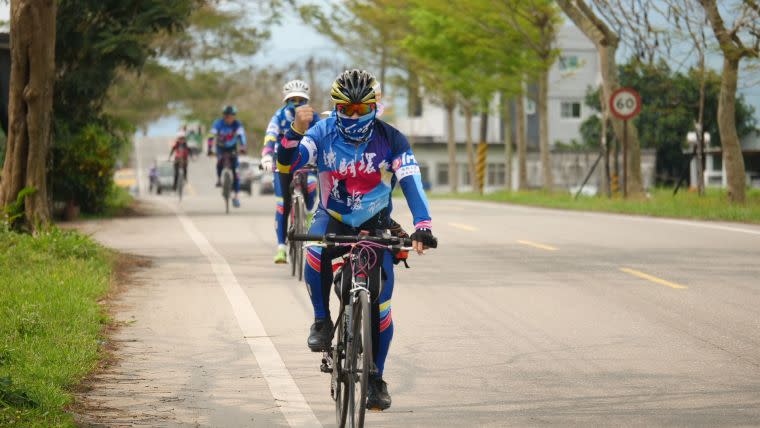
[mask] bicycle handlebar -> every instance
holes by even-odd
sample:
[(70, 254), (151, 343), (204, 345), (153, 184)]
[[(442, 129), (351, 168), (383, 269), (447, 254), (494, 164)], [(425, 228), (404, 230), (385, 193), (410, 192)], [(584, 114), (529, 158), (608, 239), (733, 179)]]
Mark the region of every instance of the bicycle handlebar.
[[(409, 238), (401, 238), (393, 236), (389, 237), (380, 237), (368, 235), (339, 235), (332, 233), (323, 235), (301, 234), (293, 234), (288, 237), (293, 241), (316, 241), (331, 244), (349, 243), (370, 242), (382, 245), (390, 246), (411, 247), (413, 241)], [(437, 241), (429, 247), (437, 248)]]

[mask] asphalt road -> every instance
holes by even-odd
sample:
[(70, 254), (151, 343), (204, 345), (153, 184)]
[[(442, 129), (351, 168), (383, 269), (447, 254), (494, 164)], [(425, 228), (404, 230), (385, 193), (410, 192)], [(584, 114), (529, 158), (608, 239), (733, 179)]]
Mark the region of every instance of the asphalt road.
[[(394, 406), (386, 412), (369, 414), (368, 426), (677, 425), (681, 426), (760, 425), (760, 228), (736, 224), (704, 223), (560, 211), (471, 202), (434, 200), (432, 206), (434, 228), (441, 248), (411, 259), (412, 270), (398, 269), (393, 304), (395, 335), (385, 371)], [(172, 195), (144, 198), (145, 215), (82, 225), (104, 243), (122, 251), (150, 258), (151, 266), (135, 273), (132, 285), (117, 299), (117, 319), (127, 322), (113, 337), (119, 344), (117, 364), (101, 375), (87, 396), (92, 410), (81, 422), (109, 426), (334, 426), (333, 404), (329, 396), (329, 376), (318, 372), (320, 355), (308, 352), (305, 343), (312, 314), (306, 288), (289, 276), (289, 267), (274, 265), (273, 197), (243, 196), (243, 207), (225, 216), (222, 200), (213, 184), (213, 163), (204, 158), (190, 164), (190, 190), (181, 205)], [(159, 153), (169, 152), (165, 144), (140, 143), (141, 168)], [(411, 224), (403, 202), (398, 201), (396, 217)]]

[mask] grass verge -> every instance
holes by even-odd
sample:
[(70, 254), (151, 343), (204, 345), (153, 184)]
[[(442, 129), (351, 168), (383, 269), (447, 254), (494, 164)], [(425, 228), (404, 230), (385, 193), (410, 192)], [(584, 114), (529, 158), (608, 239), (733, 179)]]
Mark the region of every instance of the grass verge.
[(647, 198), (625, 200), (618, 198), (608, 199), (604, 197), (580, 197), (576, 200), (568, 193), (554, 193), (539, 191), (527, 191), (513, 192), (501, 191), (484, 195), (473, 193), (445, 194), (432, 194), (431, 198), (461, 199), (500, 202), (524, 205), (563, 209), (630, 214), (663, 217), (728, 221), (760, 224), (760, 190), (754, 189), (748, 192), (746, 203), (742, 205), (730, 204), (724, 190), (708, 189), (707, 194), (702, 197), (693, 192), (683, 191), (673, 196), (672, 189), (662, 188), (652, 190)]
[(87, 219), (101, 219), (121, 216), (130, 213), (132, 207), (135, 200), (134, 198), (128, 189), (112, 184), (106, 196), (103, 211), (99, 213), (83, 213), (80, 218)]
[(101, 354), (102, 332), (108, 318), (98, 302), (109, 290), (113, 257), (107, 250), (80, 233), (53, 229), (36, 237), (0, 230), (0, 346), (0, 426), (47, 427), (74, 427), (73, 417), (64, 411), (72, 401), (71, 389), (96, 367)]

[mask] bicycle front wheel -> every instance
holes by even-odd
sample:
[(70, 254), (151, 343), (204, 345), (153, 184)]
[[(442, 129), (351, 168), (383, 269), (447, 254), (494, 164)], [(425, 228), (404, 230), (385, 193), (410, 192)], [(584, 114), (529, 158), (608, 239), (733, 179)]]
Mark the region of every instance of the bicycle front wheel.
[[(301, 197), (294, 201), (294, 220), (295, 230), (297, 234), (304, 234), (307, 232), (306, 227), (306, 222), (305, 205), (303, 197)], [(300, 241), (296, 247), (294, 264), (298, 273), (298, 281), (303, 280), (304, 262), (304, 248)]]
[(372, 364), (372, 342), (371, 317), (369, 298), (367, 291), (359, 291), (353, 307), (352, 324), (352, 331), (349, 335), (349, 340), (346, 360), (348, 376), (349, 407), (348, 422), (351, 428), (363, 427), (365, 415), (369, 374)]
[[(331, 387), (332, 397), (335, 401), (336, 423), (339, 428), (345, 427), (347, 416), (349, 397), (346, 368), (346, 355), (347, 333), (351, 317), (347, 309), (337, 321), (337, 330), (335, 335), (336, 341), (332, 351), (333, 355), (333, 369), (331, 381)], [(351, 308), (347, 306), (346, 309)]]

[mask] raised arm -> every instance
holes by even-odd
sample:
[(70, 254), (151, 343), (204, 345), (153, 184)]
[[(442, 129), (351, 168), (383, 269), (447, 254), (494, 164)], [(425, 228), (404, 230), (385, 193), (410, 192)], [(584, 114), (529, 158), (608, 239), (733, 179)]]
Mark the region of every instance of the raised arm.
[(307, 165), (316, 165), (317, 153), (317, 142), (320, 138), (320, 131), (319, 127), (308, 128), (313, 123), (315, 115), (313, 110), (310, 106), (306, 105), (296, 108), (296, 117), (277, 148), (277, 168), (280, 173), (291, 173)]

